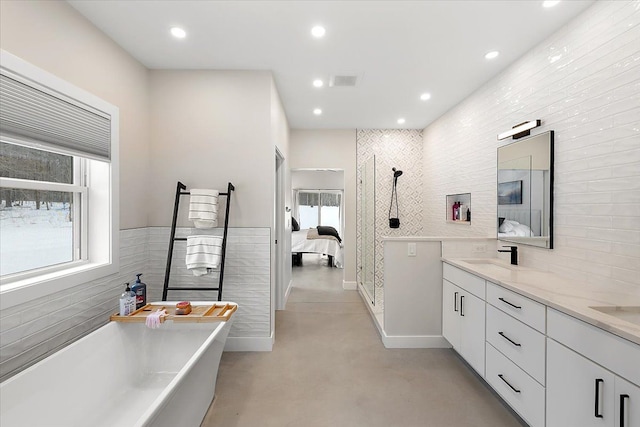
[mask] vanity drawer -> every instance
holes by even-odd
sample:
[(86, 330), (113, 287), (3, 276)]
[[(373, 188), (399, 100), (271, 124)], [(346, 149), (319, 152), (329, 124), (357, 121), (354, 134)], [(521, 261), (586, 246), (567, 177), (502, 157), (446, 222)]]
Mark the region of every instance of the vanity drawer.
[(548, 337), (568, 347), (574, 351), (593, 361), (636, 385), (640, 385), (640, 345), (639, 345), (575, 318), (551, 308), (548, 309)]
[(490, 343), (486, 343), (486, 372), (485, 379), (504, 400), (532, 427), (544, 426), (545, 418), (545, 389), (521, 369), (498, 351)]
[(446, 263), (443, 263), (443, 278), (485, 301), (485, 280), (479, 277)]
[(545, 367), (546, 347), (545, 336), (539, 332), (490, 305), (487, 305), (486, 320), (486, 339), (497, 349), (541, 384), (545, 385)]
[(503, 287), (487, 281), (487, 297), (486, 301), (495, 307), (539, 331), (545, 334), (546, 330), (546, 306)]

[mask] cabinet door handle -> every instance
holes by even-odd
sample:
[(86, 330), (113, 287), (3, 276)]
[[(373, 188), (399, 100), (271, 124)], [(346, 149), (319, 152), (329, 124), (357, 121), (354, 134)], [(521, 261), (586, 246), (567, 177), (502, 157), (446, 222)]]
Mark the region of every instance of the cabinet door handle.
[(501, 297), (498, 298), (498, 299), (503, 302), (517, 309), (521, 309), (523, 307), (519, 306), (518, 306), (508, 301)]
[(521, 390), (519, 390), (514, 387), (504, 378), (502, 374), (498, 374), (498, 377), (504, 382), (516, 393), (521, 393)]
[(630, 398), (628, 394), (621, 394), (620, 397), (620, 408), (619, 406), (620, 414), (620, 418), (619, 425), (620, 427), (624, 427), (625, 421), (625, 400)]
[(516, 347), (521, 347), (521, 344), (519, 343), (517, 343), (508, 337), (501, 331), (497, 333)]
[(454, 292), (454, 311), (457, 312), (458, 312), (458, 308), (457, 303), (458, 292)]
[(601, 412), (600, 411), (600, 384), (605, 382), (604, 381), (603, 379), (595, 379), (595, 403), (594, 416), (597, 418), (603, 418), (603, 416)]
[(463, 294), (460, 298), (460, 315), (464, 317), (463, 308), (464, 295)]

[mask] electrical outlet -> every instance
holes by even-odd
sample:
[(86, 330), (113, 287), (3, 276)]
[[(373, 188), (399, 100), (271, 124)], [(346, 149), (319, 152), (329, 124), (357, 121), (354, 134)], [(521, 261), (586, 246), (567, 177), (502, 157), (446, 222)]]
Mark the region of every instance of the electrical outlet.
[(415, 257), (416, 255), (416, 243), (408, 243), (408, 256), (411, 257)]
[(475, 253), (485, 253), (487, 250), (487, 245), (485, 244), (473, 244), (472, 248), (472, 252)]

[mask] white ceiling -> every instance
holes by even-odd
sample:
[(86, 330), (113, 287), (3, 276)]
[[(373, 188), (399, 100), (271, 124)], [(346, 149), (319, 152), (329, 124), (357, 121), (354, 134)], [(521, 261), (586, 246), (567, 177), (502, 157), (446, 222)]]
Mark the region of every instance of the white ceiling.
[[(588, 7), (593, 1), (565, 0), (553, 8), (542, 8), (542, 0), (459, 1), (140, 1), (69, 0), (70, 4), (147, 67), (153, 69), (272, 70), (291, 128), (302, 129), (333, 128), (424, 128), (522, 55)], [(357, 86), (348, 88), (328, 87), (327, 81), (332, 74), (356, 74), (362, 77)], [(168, 33), (171, 26), (181, 26), (189, 33), (183, 41), (174, 38)], [(321, 23), (328, 31), (323, 39), (311, 38), (310, 28)], [(491, 61), (484, 59), (484, 53), (498, 49), (501, 56)], [(314, 78), (324, 78), (325, 86), (319, 90), (311, 85)], [(426, 91), (433, 95), (429, 101), (421, 101), (418, 96)], [(315, 116), (312, 109), (320, 107), (323, 111), (322, 116)], [(406, 123), (400, 126), (396, 121), (400, 117), (406, 118)]]

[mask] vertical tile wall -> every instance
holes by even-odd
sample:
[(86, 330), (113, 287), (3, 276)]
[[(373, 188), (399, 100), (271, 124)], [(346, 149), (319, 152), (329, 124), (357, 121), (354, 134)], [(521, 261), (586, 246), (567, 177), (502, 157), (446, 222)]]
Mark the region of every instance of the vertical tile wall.
[[(376, 193), (375, 210), (376, 250), (375, 263), (376, 299), (375, 304), (377, 308), (383, 307), (383, 289), (384, 273), (382, 236), (411, 236), (423, 234), (423, 163), (422, 130), (412, 130), (358, 129), (357, 134), (356, 151), (358, 175), (357, 196), (357, 208), (361, 208), (361, 170), (366, 161), (375, 155), (375, 189)], [(390, 229), (388, 220), (393, 182), (392, 167), (404, 171), (397, 184), (400, 225), (399, 229)], [(361, 243), (361, 233), (360, 214), (358, 210), (357, 219), (357, 266), (358, 280), (360, 283)], [(391, 215), (395, 217), (395, 202)]]
[(83, 336), (107, 323), (110, 315), (117, 311), (119, 296), (124, 291), (123, 283), (135, 281), (135, 273), (145, 273), (148, 257), (147, 228), (124, 230), (120, 231), (120, 272), (114, 275), (16, 306), (3, 310), (0, 316), (0, 381), (4, 380)]
[[(227, 252), (225, 266), (223, 290), (223, 300), (239, 303), (239, 308), (229, 334), (230, 337), (270, 337), (270, 228), (229, 228), (227, 242)], [(149, 254), (147, 283), (150, 300), (161, 301), (168, 250), (170, 227), (150, 227), (149, 232)], [(195, 277), (185, 266), (186, 248), (186, 241), (175, 242), (170, 279), (170, 286), (209, 287), (218, 287), (219, 275), (216, 271), (205, 276)], [(167, 300), (217, 300), (217, 291), (170, 291)], [(177, 228), (176, 237), (184, 237), (195, 234), (208, 234), (222, 236), (223, 228), (207, 230), (184, 228)]]
[[(424, 130), (425, 218), (424, 232), (428, 235), (467, 236), (496, 236), (496, 148), (509, 141), (496, 141), (496, 135), (525, 120), (541, 118), (543, 126), (534, 132), (555, 130), (554, 250), (547, 250), (521, 246), (521, 260), (524, 265), (544, 269), (588, 283), (622, 283), (640, 286), (640, 1), (599, 1), (556, 33)], [(470, 228), (445, 223), (443, 204), (446, 193), (472, 192), (473, 214)]]

